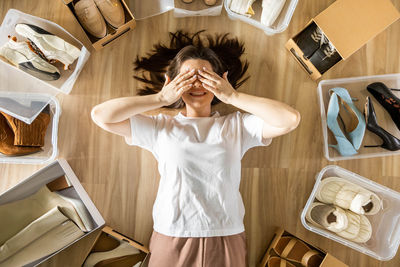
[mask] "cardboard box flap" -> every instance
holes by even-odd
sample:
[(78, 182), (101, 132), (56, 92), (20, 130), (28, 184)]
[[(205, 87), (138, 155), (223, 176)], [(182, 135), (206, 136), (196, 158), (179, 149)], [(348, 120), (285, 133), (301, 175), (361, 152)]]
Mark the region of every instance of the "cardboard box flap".
[(348, 266), (348, 265), (339, 260), (333, 256), (331, 254), (327, 253), (323, 261), (320, 266), (328, 266), (326, 267), (335, 266), (335, 267), (344, 266), (342, 267)]
[(344, 60), (347, 58), (374, 37), (394, 22), (400, 17), (399, 13), (390, 0), (338, 0), (318, 15), (314, 20), (335, 47)]

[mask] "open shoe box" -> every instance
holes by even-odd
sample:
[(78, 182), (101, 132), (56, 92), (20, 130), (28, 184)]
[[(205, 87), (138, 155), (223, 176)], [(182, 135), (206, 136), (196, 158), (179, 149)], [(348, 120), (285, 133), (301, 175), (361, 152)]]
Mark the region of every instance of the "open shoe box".
[[(108, 226), (106, 226), (102, 229), (102, 233), (98, 235), (97, 239), (96, 240), (93, 244), (93, 245), (92, 249), (96, 244), (100, 237), (103, 233), (108, 235), (117, 240), (121, 242), (125, 242), (132, 246), (133, 248), (138, 249), (141, 253), (145, 253), (146, 254), (145, 258), (142, 263), (138, 266), (134, 265), (134, 267), (147, 267), (149, 258), (149, 249), (144, 246), (140, 243), (122, 234)], [(122, 264), (124, 263), (119, 263), (118, 267), (131, 267), (133, 266), (128, 264), (126, 265)], [(87, 256), (86, 258), (90, 255), (91, 251), (90, 251)]]
[[(93, 225), (93, 229), (63, 248), (34, 262), (30, 263), (24, 266), (35, 266), (43, 262), (57, 254), (79, 240), (85, 237), (91, 233), (104, 226), (105, 222), (101, 215), (89, 197), (66, 160), (60, 159), (52, 163), (36, 172), (13, 187), (4, 192), (0, 196), (0, 205), (1, 205), (23, 199), (33, 194), (44, 185), (50, 186), (48, 184), (57, 180), (56, 184), (52, 184), (53, 188), (61, 189), (65, 187), (72, 187), (68, 189), (71, 197), (81, 200), (91, 217), (91, 224)], [(67, 179), (67, 183), (63, 182), (57, 179), (63, 176)], [(0, 219), (4, 216), (0, 214)], [(2, 229), (3, 231), (7, 229)]]
[(255, 1), (252, 5), (252, 8), (256, 14), (251, 17), (248, 17), (244, 15), (233, 12), (229, 7), (232, 0), (224, 0), (224, 6), (230, 19), (236, 20), (240, 20), (255, 27), (264, 31), (268, 35), (273, 35), (282, 32), (286, 30), (290, 22), (297, 5), (298, 0), (286, 0), (284, 6), (281, 11), (279, 15), (271, 26), (267, 26), (261, 23), (262, 4), (262, 0)]
[[(102, 49), (109, 44), (123, 36), (136, 26), (136, 22), (134, 17), (131, 12), (124, 0), (120, 0), (122, 5), (124, 9), (125, 17), (125, 23), (117, 29), (114, 29), (106, 23), (107, 27), (107, 34), (104, 38), (99, 39), (93, 36), (89, 33), (81, 26), (87, 37), (87, 38), (94, 48), (94, 49), (98, 51)], [(74, 12), (73, 0), (62, 0), (67, 7), (80, 25), (81, 24)]]
[[(370, 40), (400, 18), (399, 13), (390, 0), (338, 0), (310, 21), (303, 30), (312, 23), (315, 23), (322, 31), (336, 49), (342, 59), (345, 60), (348, 58)], [(314, 80), (319, 79), (322, 75), (310, 61), (304, 57), (304, 54), (294, 40), (296, 36), (286, 43), (286, 47), (296, 60), (309, 75)]]
[[(318, 85), (318, 95), (320, 106), (322, 128), (324, 143), (324, 152), (325, 156), (329, 161), (333, 161), (387, 156), (400, 155), (400, 150), (396, 151), (392, 151), (379, 147), (363, 147), (365, 146), (378, 145), (382, 144), (382, 139), (367, 129), (366, 129), (361, 146), (357, 154), (350, 156), (343, 156), (334, 148), (328, 145), (337, 143), (334, 136), (328, 128), (327, 123), (327, 110), (330, 98), (329, 90), (336, 87), (341, 87), (347, 89), (351, 97), (357, 99), (353, 102), (359, 111), (364, 112), (366, 97), (369, 96), (373, 104), (376, 113), (378, 124), (384, 129), (394, 136), (400, 139), (400, 131), (396, 126), (389, 114), (367, 89), (368, 85), (375, 82), (381, 82), (390, 88), (400, 88), (400, 73), (398, 74), (390, 74), (371, 76), (344, 78), (320, 81)], [(400, 98), (400, 91), (392, 91), (393, 94)]]
[(320, 265), (320, 267), (348, 267), (348, 265), (335, 258), (335, 257), (321, 249), (312, 245), (311, 245), (303, 240), (295, 236), (281, 228), (278, 228), (266, 252), (259, 265), (259, 267), (268, 267), (267, 263), (270, 257), (274, 255), (273, 249), (276, 247), (279, 241), (282, 237), (287, 236), (293, 237), (298, 239), (305, 243), (310, 249), (313, 249), (319, 252), (323, 255), (324, 259)]
[[(329, 165), (320, 171), (316, 177), (316, 182), (309, 198), (301, 214), (301, 220), (304, 227), (308, 230), (335, 241), (381, 261), (387, 261), (393, 258), (396, 254), (400, 244), (400, 193), (397, 192), (359, 175), (337, 166)], [(370, 222), (372, 227), (372, 236), (366, 243), (356, 243), (341, 237), (327, 230), (313, 225), (306, 220), (306, 215), (307, 211), (311, 206), (314, 201), (318, 201), (315, 196), (321, 181), (328, 177), (339, 177), (373, 192), (377, 194), (382, 200), (382, 210), (374, 215), (366, 216)]]

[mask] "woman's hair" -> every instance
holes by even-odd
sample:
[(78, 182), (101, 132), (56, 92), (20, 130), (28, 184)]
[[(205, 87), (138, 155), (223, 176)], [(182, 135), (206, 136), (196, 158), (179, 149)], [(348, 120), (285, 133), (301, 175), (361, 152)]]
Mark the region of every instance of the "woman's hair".
[[(210, 35), (201, 36), (202, 31), (197, 32), (192, 35), (186, 32), (178, 31), (174, 33), (170, 33), (171, 40), (168, 46), (159, 43), (154, 45), (153, 50), (147, 56), (136, 59), (134, 63), (135, 67), (134, 70), (140, 72), (134, 78), (144, 83), (145, 87), (139, 89), (139, 95), (146, 95), (158, 93), (162, 89), (165, 82), (165, 73), (173, 80), (179, 73), (180, 68), (184, 61), (191, 59), (198, 59), (207, 60), (211, 65), (214, 72), (221, 76), (224, 72), (228, 71), (228, 79), (234, 89), (239, 88), (249, 77), (242, 78), (248, 69), (248, 62), (239, 60), (244, 51), (244, 44), (236, 38), (228, 38), (228, 34), (216, 35), (214, 37)], [(185, 105), (181, 98), (167, 108), (181, 108)], [(215, 96), (211, 104), (220, 102)]]

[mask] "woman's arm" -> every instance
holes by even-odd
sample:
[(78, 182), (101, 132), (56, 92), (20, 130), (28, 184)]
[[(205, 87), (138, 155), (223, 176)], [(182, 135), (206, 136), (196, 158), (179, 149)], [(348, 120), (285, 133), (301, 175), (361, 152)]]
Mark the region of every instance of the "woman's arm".
[(278, 101), (266, 98), (254, 96), (247, 94), (238, 92), (233, 89), (227, 78), (227, 73), (224, 73), (222, 78), (215, 73), (206, 69), (198, 72), (202, 76), (199, 78), (202, 82), (204, 87), (212, 92), (223, 102), (229, 104), (253, 114), (259, 117), (264, 121), (263, 130), (263, 138), (271, 138), (285, 134), (295, 129), (298, 125), (300, 121), (300, 113), (288, 105)]
[(163, 106), (172, 104), (180, 98), (183, 93), (191, 88), (193, 82), (198, 78), (194, 74), (194, 70), (190, 71), (180, 73), (172, 82), (168, 76), (164, 85), (164, 86), (160, 92), (154, 95), (126, 97), (113, 99), (97, 105), (93, 108), (91, 113), (92, 119), (97, 125), (107, 131), (126, 137), (130, 137), (131, 134), (129, 118), (137, 114), (162, 107)]

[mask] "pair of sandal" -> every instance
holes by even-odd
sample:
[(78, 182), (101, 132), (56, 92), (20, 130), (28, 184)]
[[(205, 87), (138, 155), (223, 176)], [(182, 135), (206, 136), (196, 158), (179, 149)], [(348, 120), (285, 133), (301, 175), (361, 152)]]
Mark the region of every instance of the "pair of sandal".
[(300, 264), (305, 267), (315, 267), (319, 266), (323, 260), (323, 256), (319, 252), (308, 247), (305, 243), (298, 239), (294, 237), (286, 236), (282, 236), (276, 245), (273, 250), (278, 256), (272, 256), (268, 259), (267, 264), (268, 267), (295, 267), (294, 263)]
[(316, 199), (321, 202), (314, 202), (307, 212), (306, 219), (312, 224), (326, 229), (346, 239), (359, 243), (365, 243), (372, 237), (372, 227), (370, 222), (365, 215), (375, 215), (382, 209), (382, 202), (378, 195), (360, 186), (339, 177), (329, 177), (322, 180), (316, 194)]

